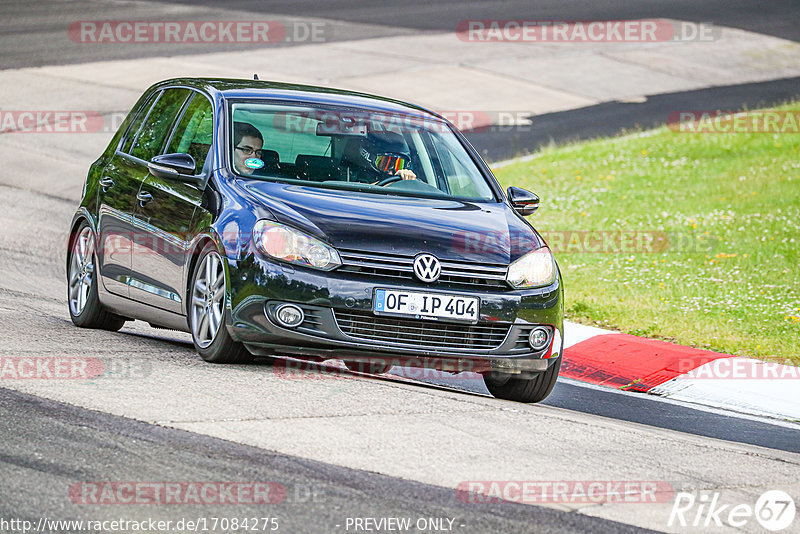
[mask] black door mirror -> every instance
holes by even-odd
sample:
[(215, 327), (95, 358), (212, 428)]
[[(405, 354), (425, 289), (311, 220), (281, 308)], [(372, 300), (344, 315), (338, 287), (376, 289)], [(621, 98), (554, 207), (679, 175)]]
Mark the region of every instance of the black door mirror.
[(166, 154), (154, 157), (148, 164), (149, 172), (159, 178), (175, 180), (198, 184), (202, 182), (202, 178), (195, 176), (196, 164), (192, 156), (185, 153), (175, 153), (171, 154)]
[(516, 187), (509, 187), (507, 191), (508, 197), (512, 205), (521, 215), (525, 216), (533, 214), (538, 209), (540, 200), (538, 195), (524, 189)]

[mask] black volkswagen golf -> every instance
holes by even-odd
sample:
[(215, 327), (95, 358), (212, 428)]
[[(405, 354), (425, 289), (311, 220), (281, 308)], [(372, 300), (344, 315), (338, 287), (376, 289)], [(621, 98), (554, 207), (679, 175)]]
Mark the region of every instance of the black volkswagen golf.
[(338, 358), (353, 370), (382, 374), (395, 364), (482, 373), (489, 391), (497, 397), (525, 402), (540, 402), (550, 393), (558, 375), (563, 347), (563, 289), (559, 269), (546, 243), (524, 218), (538, 208), (538, 196), (512, 186), (505, 194), (480, 156), (459, 131), (437, 113), (392, 99), (326, 88), (246, 80), (174, 79), (156, 84), (143, 94), (99, 159), (90, 166), (81, 203), (72, 222), (67, 259), (68, 304), (72, 320), (77, 326), (117, 330), (128, 320), (144, 320), (154, 326), (190, 332), (197, 352), (209, 363), (245, 362), (259, 355), (319, 361)]

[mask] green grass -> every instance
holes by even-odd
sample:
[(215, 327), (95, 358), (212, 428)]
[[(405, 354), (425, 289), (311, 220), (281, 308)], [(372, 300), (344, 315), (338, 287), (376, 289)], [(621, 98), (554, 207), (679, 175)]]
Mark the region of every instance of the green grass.
[[(664, 127), (657, 130), (545, 149), (528, 160), (513, 163), (495, 170), (500, 183), (528, 188), (540, 195), (543, 204), (530, 220), (552, 245), (564, 277), (567, 318), (577, 322), (619, 329), (625, 332), (738, 355), (800, 364), (800, 134), (745, 133), (725, 134), (679, 134)], [(620, 252), (612, 246), (624, 231), (637, 238), (664, 238), (648, 251), (631, 239)], [(599, 246), (599, 252), (588, 252), (582, 244), (588, 231), (596, 231), (588, 245)], [(798, 109), (797, 103), (777, 109)], [(606, 238), (605, 245), (594, 237)]]

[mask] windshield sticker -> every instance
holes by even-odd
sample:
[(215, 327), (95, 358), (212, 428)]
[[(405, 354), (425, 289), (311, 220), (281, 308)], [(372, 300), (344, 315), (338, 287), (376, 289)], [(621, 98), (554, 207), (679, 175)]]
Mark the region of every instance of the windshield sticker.
[(263, 167), (264, 165), (264, 161), (258, 158), (248, 158), (244, 163), (245, 166), (252, 169), (259, 169)]

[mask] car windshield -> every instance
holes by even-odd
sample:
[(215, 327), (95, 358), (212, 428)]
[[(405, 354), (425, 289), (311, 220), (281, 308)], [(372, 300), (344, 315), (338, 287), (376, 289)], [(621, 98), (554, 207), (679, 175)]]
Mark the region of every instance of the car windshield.
[(230, 159), (234, 173), (248, 178), (385, 194), (477, 200), (494, 200), (493, 190), (449, 125), (435, 118), (402, 114), (263, 103), (240, 102), (232, 104)]

